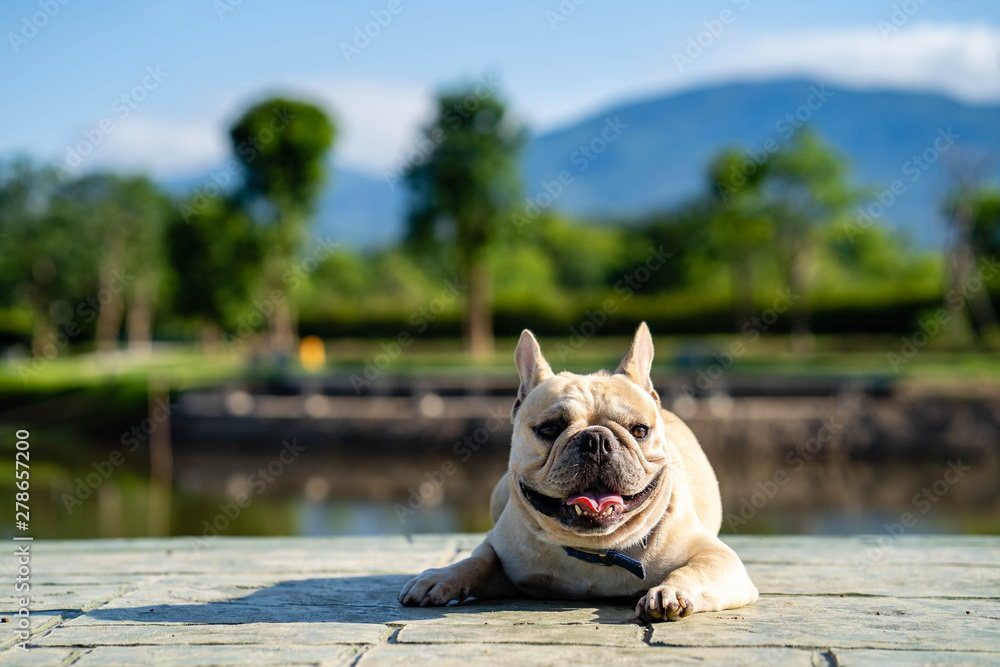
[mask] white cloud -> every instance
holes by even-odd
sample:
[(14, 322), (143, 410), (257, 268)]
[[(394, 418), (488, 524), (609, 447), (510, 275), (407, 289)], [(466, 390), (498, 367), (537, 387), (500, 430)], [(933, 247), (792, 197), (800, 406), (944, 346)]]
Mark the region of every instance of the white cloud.
[(430, 91), (419, 87), (378, 82), (330, 82), (315, 81), (302, 83), (295, 87), (320, 98), (337, 118), (340, 134), (336, 147), (337, 160), (356, 169), (380, 175), (384, 169), (392, 167), (417, 139), (419, 128), (431, 118), (433, 110), (433, 97)]
[(1000, 99), (1000, 29), (983, 24), (917, 24), (883, 34), (876, 25), (844, 29), (768, 35), (754, 38), (727, 50), (704, 69), (692, 68), (692, 73), (712, 78), (771, 77), (778, 75), (808, 75), (847, 85), (866, 87), (882, 86), (938, 92), (972, 102), (994, 102)]
[(109, 163), (117, 167), (146, 171), (163, 176), (181, 174), (216, 166), (225, 159), (227, 148), (227, 138), (222, 127), (210, 121), (185, 121), (146, 117), (126, 119), (113, 133), (108, 135), (103, 150), (95, 154), (95, 162)]
[(777, 33), (743, 32), (738, 22), (704, 48), (702, 53), (679, 71), (674, 61), (674, 52), (684, 54), (684, 40), (664, 51), (662, 67), (600, 87), (590, 87), (547, 99), (543, 93), (532, 99), (516, 99), (516, 107), (526, 109), (536, 131), (551, 131), (623, 102), (727, 82), (795, 77), (816, 78), (849, 87), (917, 90), (941, 94), (973, 103), (1000, 103), (1000, 28), (985, 24), (928, 24), (915, 21), (883, 35), (876, 23), (840, 29), (798, 30)]
[(218, 96), (217, 108), (199, 119), (177, 120), (135, 115), (120, 122), (87, 160), (88, 166), (108, 165), (121, 168), (143, 170), (162, 177), (181, 175), (217, 166), (230, 156), (227, 132), (230, 124), (246, 106), (262, 98), (261, 92), (305, 98), (322, 106), (336, 118), (339, 134), (333, 154), (338, 163), (377, 175), (396, 164), (417, 138), (419, 128), (431, 115), (433, 98), (429, 91), (417, 87), (370, 82), (301, 81), (276, 86), (256, 85), (253, 91), (233, 92)]
[[(849, 28), (764, 34), (726, 33), (686, 70), (677, 73), (668, 51), (663, 55), (669, 66), (642, 80), (625, 80), (602, 90), (583, 89), (551, 99), (520, 96), (512, 89), (508, 98), (535, 129), (550, 129), (590, 113), (595, 109), (643, 95), (659, 94), (724, 81), (799, 76), (815, 77), (846, 86), (912, 89), (936, 92), (972, 102), (1000, 102), (1000, 28), (982, 24), (931, 24), (914, 22), (884, 36), (875, 24)], [(394, 167), (415, 145), (419, 129), (433, 113), (433, 92), (429, 87), (375, 80), (293, 79), (278, 85), (261, 84), (214, 94), (207, 113), (198, 119), (166, 119), (139, 112), (122, 122), (87, 163), (146, 169), (159, 177), (184, 174), (221, 164), (229, 155), (227, 128), (244, 107), (260, 98), (262, 92), (305, 97), (323, 105), (336, 117), (340, 132), (333, 154), (338, 164), (381, 176), (384, 170)], [(81, 139), (78, 132), (66, 142)]]

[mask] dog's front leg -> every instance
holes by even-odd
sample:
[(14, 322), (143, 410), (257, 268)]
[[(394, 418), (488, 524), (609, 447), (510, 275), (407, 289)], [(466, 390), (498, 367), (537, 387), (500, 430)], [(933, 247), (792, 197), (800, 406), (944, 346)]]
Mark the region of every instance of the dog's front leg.
[(636, 612), (642, 622), (678, 620), (695, 612), (708, 612), (736, 608), (751, 604), (757, 600), (758, 593), (738, 556), (718, 538), (710, 537), (699, 541), (695, 546), (696, 550), (685, 565), (671, 572), (661, 585), (652, 587), (637, 604)]
[(409, 581), (403, 588), (398, 598), (400, 603), (409, 606), (434, 606), (445, 605), (452, 601), (462, 601), (470, 597), (481, 599), (503, 597), (513, 595), (513, 587), (503, 570), (501, 563), (487, 536), (486, 540), (477, 547), (469, 558), (443, 568), (430, 568)]

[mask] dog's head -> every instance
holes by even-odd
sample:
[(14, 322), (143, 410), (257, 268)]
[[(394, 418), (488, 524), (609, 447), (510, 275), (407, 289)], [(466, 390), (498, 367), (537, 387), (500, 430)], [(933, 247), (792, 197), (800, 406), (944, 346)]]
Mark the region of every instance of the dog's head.
[(666, 436), (659, 398), (649, 377), (654, 349), (646, 323), (640, 326), (630, 348), (616, 371), (581, 375), (565, 372), (554, 375), (531, 332), (524, 330), (514, 356), (521, 383), (512, 412), (514, 427), (510, 464), (512, 500), (541, 534), (557, 544), (597, 549), (616, 548), (638, 541), (654, 527), (665, 510), (670, 490)]

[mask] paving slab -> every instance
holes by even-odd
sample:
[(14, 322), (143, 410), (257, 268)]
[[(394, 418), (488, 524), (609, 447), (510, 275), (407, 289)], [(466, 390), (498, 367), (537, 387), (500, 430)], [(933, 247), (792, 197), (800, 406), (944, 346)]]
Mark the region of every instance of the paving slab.
[(192, 538), (34, 542), (32, 548), (31, 635), (25, 652), (15, 646), (16, 601), (8, 586), (0, 598), (0, 665), (382, 665), (403, 664), (466, 665), (473, 661), (495, 664), (644, 664), (664, 662), (752, 665), (1000, 664), (1000, 537), (944, 536), (769, 537), (733, 536), (724, 538), (742, 556), (762, 595), (754, 606), (725, 612), (696, 614), (677, 623), (643, 625), (634, 617), (634, 601), (499, 600), (431, 608), (405, 608), (395, 600), (404, 581), (424, 568), (444, 565), (466, 555), (483, 538), (479, 534), (334, 538), (214, 538), (193, 543)]

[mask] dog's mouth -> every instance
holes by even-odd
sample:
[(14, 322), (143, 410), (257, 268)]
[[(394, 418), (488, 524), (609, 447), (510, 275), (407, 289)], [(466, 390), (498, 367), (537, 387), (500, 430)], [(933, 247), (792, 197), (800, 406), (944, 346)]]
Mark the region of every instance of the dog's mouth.
[(596, 481), (579, 491), (564, 498), (553, 498), (533, 490), (522, 482), (518, 485), (525, 499), (540, 513), (553, 518), (571, 528), (585, 530), (603, 527), (621, 520), (644, 503), (660, 483), (663, 473), (662, 469), (654, 477), (648, 486), (635, 495), (624, 495)]

